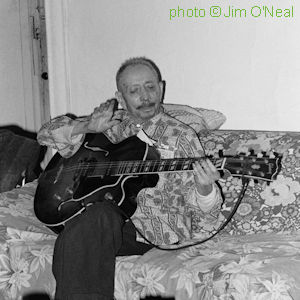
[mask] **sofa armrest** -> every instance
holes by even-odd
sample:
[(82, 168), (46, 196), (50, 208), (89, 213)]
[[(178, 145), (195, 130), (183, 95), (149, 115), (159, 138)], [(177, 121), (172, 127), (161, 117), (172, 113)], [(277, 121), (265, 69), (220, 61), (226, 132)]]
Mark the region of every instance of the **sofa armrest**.
[(12, 131), (4, 129), (6, 130), (0, 130), (0, 192), (2, 192), (10, 190), (17, 186), (24, 178), (26, 182), (31, 181), (36, 178), (39, 174), (39, 164), (41, 151), (42, 149), (35, 139), (33, 139), (15, 134)]

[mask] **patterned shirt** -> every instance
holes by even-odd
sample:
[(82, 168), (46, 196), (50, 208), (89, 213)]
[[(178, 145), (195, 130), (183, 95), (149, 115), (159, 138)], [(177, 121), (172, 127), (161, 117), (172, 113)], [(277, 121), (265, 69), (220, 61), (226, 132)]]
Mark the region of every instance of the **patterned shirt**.
[[(208, 235), (205, 228), (210, 228), (218, 223), (218, 219), (222, 198), (218, 187), (214, 185), (211, 193), (207, 196), (202, 196), (197, 192), (192, 171), (180, 172), (160, 173), (158, 182), (155, 187), (142, 189), (137, 196), (137, 208), (132, 218), (135, 225), (149, 241), (159, 245), (167, 245), (185, 241), (194, 238), (202, 238)], [(202, 157), (203, 151), (198, 136), (192, 128), (167, 114), (163, 110), (153, 118), (141, 124), (136, 124), (125, 110), (118, 111), (120, 123), (105, 132), (106, 136), (114, 143), (118, 143), (131, 136), (136, 135), (153, 143), (162, 159), (168, 158)], [(38, 143), (57, 149), (63, 157), (70, 157), (78, 150), (84, 139), (84, 135), (71, 136), (72, 131), (77, 122), (87, 120), (84, 118), (73, 120), (65, 115), (54, 119), (42, 126), (38, 134)], [(193, 218), (201, 221), (202, 232), (193, 232), (192, 228)], [(138, 235), (137, 240), (144, 241), (142, 237)]]

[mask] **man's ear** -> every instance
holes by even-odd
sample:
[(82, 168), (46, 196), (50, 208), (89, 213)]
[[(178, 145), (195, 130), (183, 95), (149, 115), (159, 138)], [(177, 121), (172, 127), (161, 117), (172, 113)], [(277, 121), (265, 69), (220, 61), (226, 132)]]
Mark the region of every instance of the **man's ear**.
[(160, 89), (161, 93), (161, 103), (163, 103), (165, 92), (166, 82), (163, 80), (164, 81), (160, 81), (159, 84)]
[(127, 108), (126, 103), (121, 92), (117, 91), (116, 93), (115, 91), (115, 96), (119, 104), (122, 108), (126, 110)]

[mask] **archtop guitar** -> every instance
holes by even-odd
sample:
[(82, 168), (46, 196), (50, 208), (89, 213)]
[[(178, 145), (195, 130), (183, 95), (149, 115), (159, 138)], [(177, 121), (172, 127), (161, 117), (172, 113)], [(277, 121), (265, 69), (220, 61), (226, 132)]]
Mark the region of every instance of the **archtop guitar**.
[[(158, 183), (159, 173), (170, 172), (190, 171), (194, 162), (204, 157), (161, 159), (156, 149), (143, 142), (138, 137), (133, 136), (115, 145), (102, 133), (92, 134), (86, 134), (85, 141), (78, 151), (71, 158), (63, 158), (57, 152), (51, 160), (39, 179), (34, 201), (34, 208), (37, 218), (55, 232), (60, 232), (63, 228), (64, 223), (81, 213), (90, 205), (98, 201), (108, 200), (115, 202), (129, 218), (136, 211), (136, 197), (140, 190), (147, 187), (153, 187)], [(224, 170), (234, 176), (272, 181), (280, 171), (280, 157), (262, 157), (238, 155), (236, 156), (225, 156), (218, 158), (209, 158), (219, 171)]]

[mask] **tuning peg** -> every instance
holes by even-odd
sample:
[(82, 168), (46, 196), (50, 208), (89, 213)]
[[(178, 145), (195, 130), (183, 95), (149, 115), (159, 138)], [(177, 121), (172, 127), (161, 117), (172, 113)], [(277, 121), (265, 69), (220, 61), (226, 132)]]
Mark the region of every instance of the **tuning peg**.
[(263, 153), (259, 152), (258, 154), (257, 152), (257, 158), (262, 158), (263, 157)]
[(267, 155), (266, 151), (262, 151), (262, 153), (263, 157), (267, 157)]
[(275, 158), (276, 157), (274, 152), (272, 148), (269, 153), (269, 157), (271, 158)]
[(250, 156), (255, 156), (255, 151), (252, 149), (249, 150)]
[(218, 154), (221, 159), (224, 155), (223, 150), (219, 150)]

